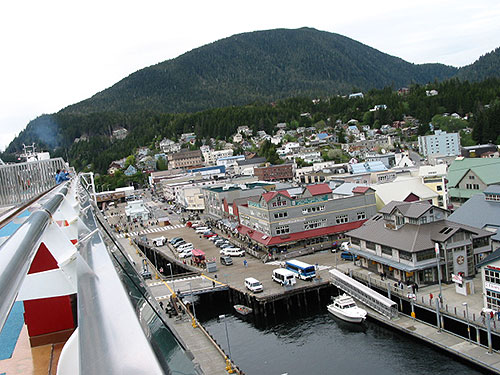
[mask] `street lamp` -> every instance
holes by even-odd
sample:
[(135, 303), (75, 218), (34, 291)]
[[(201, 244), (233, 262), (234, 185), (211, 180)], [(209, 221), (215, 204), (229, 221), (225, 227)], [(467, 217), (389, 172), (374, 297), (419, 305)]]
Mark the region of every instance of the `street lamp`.
[(467, 327), (468, 335), (468, 339), (470, 344), (472, 344), (471, 338), (470, 327), (469, 315), (468, 310), (468, 306), (467, 302), (463, 302), (462, 305), (465, 306), (466, 312)]
[(174, 293), (175, 295), (175, 284), (173, 278), (173, 272), (171, 263), (167, 263), (167, 267), (169, 267), (170, 268), (171, 280)]
[(228, 348), (229, 358), (231, 359), (232, 357), (230, 348), (230, 344), (229, 340), (227, 324), (226, 317), (225, 315), (219, 315), (219, 319), (223, 320), (225, 325), (225, 329), (227, 342)]
[(442, 305), (442, 291), (441, 278), (440, 259), (440, 254), (439, 243), (436, 242), (435, 245), (436, 260), (437, 266), (438, 279), (439, 289), (439, 300), (441, 303)]
[(191, 302), (193, 309), (193, 315), (194, 315), (192, 323), (193, 328), (196, 328), (196, 315), (194, 299), (193, 294), (191, 281), (189, 281), (190, 292), (191, 296)]

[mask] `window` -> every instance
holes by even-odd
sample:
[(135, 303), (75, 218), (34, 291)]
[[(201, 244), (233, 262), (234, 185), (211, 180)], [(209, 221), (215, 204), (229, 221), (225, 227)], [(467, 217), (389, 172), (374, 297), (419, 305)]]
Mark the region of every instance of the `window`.
[(357, 212), (357, 220), (362, 220), (366, 219), (366, 213), (364, 212)]
[(279, 218), (284, 218), (288, 216), (287, 212), (278, 212), (280, 213), (275, 213), (274, 216), (274, 218), (278, 219)]
[(467, 177), (471, 180), (474, 180), (475, 178), (475, 176), (471, 175), (470, 175)]
[(435, 250), (433, 249), (429, 249), (417, 253), (416, 255), (417, 257), (417, 262), (435, 258), (436, 257)]
[(402, 260), (412, 261), (413, 260), (412, 255), (410, 252), (402, 251), (404, 250), (399, 250), (399, 258)]
[(365, 241), (366, 248), (372, 250), (376, 250), (376, 246), (374, 242), (369, 241)]
[(283, 225), (281, 226), (277, 226), (276, 229), (276, 235), (285, 234), (289, 233), (289, 226), (287, 225)]
[(320, 219), (312, 220), (304, 222), (304, 229), (306, 230), (313, 229), (321, 227), (324, 227), (326, 224), (327, 220), (325, 217), (324, 219)]
[(349, 221), (348, 219), (348, 215), (346, 214), (342, 215), (340, 215), (336, 216), (336, 223), (339, 224), (347, 223)]
[(427, 222), (427, 218), (428, 217), (424, 216), (420, 218), (420, 224), (426, 224)]
[(392, 248), (384, 245), (382, 245), (381, 248), (382, 254), (383, 254), (387, 255), (392, 256)]
[(351, 244), (356, 245), (360, 246), (358, 245), (360, 245), (360, 240), (359, 238), (355, 238), (351, 237)]
[(325, 210), (325, 206), (323, 205), (321, 206), (309, 207), (302, 209), (302, 213), (305, 215), (306, 214), (323, 211)]

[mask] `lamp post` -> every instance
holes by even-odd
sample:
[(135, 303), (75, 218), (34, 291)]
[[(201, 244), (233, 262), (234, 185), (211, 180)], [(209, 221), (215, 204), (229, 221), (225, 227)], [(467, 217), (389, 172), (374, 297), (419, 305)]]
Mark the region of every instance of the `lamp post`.
[(156, 249), (154, 249), (153, 252), (154, 252), (155, 268), (155, 278), (158, 279), (159, 279), (158, 270), (157, 264), (157, 260)]
[(193, 295), (192, 286), (191, 282), (189, 281), (190, 292), (191, 298), (191, 302), (193, 309), (193, 313), (194, 317), (192, 323), (193, 328), (196, 328), (196, 315), (194, 299)]
[(230, 348), (230, 344), (229, 340), (227, 324), (226, 320), (226, 316), (224, 315), (219, 315), (219, 319), (222, 319), (224, 321), (225, 327), (226, 336), (228, 347), (229, 358), (231, 359), (232, 357)]
[(470, 344), (472, 344), (471, 338), (470, 327), (469, 315), (468, 310), (468, 306), (467, 302), (463, 302), (462, 305), (465, 306), (466, 312), (467, 327), (468, 335), (468, 339)]
[(167, 267), (171, 268), (170, 269), (171, 280), (174, 293), (175, 295), (175, 284), (173, 278), (173, 272), (171, 263), (167, 263)]
[(436, 262), (437, 264), (437, 272), (439, 288), (439, 300), (442, 304), (442, 291), (441, 278), (440, 259), (440, 254), (439, 243), (435, 243)]

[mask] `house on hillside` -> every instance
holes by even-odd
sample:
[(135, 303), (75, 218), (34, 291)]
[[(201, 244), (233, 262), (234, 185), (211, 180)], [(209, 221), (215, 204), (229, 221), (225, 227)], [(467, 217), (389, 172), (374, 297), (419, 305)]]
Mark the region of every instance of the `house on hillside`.
[(129, 165), (129, 166), (124, 172), (125, 175), (130, 177), (131, 176), (135, 175), (137, 173), (137, 169), (132, 165)]

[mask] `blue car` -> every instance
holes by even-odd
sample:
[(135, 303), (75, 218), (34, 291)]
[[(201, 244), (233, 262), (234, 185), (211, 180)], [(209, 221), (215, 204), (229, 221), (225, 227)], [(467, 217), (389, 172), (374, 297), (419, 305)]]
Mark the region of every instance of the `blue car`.
[[(343, 251), (341, 254), (341, 259), (348, 261), (352, 261), (353, 259), (353, 255), (352, 253), (347, 251)], [(357, 260), (358, 258), (358, 257), (354, 255), (354, 259)]]

